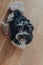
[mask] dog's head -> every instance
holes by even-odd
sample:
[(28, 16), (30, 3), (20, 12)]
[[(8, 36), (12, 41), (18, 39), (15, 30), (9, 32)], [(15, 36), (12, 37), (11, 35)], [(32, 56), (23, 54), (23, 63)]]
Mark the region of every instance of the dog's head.
[(10, 32), (11, 36), (10, 34), (11, 38), (11, 40), (12, 40), (17, 44), (21, 44), (21, 42), (19, 42), (21, 39), (25, 39), (26, 42), (25, 43), (27, 44), (31, 42), (33, 37), (32, 33), (34, 28), (32, 24), (30, 24), (30, 21), (24, 16), (23, 16), (19, 10), (15, 10), (13, 13), (13, 17), (10, 18), (12, 18), (9, 22)]

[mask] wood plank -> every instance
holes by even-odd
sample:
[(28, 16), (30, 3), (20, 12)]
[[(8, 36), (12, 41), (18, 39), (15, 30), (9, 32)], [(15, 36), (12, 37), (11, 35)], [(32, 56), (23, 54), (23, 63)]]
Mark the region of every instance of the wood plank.
[[(32, 1), (32, 0), (23, 0), (25, 4), (26, 9), (27, 8), (27, 11), (24, 14), (26, 17), (29, 18), (32, 23), (33, 24), (35, 29), (34, 29), (34, 34), (33, 35), (34, 35), (32, 43), (28, 47), (23, 50), (22, 50), (14, 46), (10, 42), (10, 40), (9, 37), (7, 37), (2, 32), (0, 28), (0, 41), (1, 43), (0, 43), (0, 48), (2, 49), (0, 50), (0, 65), (43, 65), (43, 36), (42, 35), (43, 34), (43, 29), (42, 29), (43, 28), (43, 10), (42, 10), (43, 7), (42, 6), (42, 4), (41, 3), (43, 2), (42, 0), (41, 0), (41, 2), (40, 2), (40, 0), (34, 0)], [(5, 3), (3, 4), (4, 6), (2, 6), (4, 8), (0, 10), (0, 14), (1, 14), (0, 16), (4, 13), (4, 9), (6, 9), (5, 5), (4, 5)], [(3, 44), (3, 41), (6, 39), (6, 41), (4, 42), (4, 44)], [(7, 2), (7, 0), (4, 0), (5, 2)], [(1, 19), (5, 16), (3, 15), (3, 17), (1, 17)], [(1, 0), (0, 1), (1, 2)], [(39, 2), (37, 3), (37, 2)], [(36, 6), (36, 5), (38, 5)], [(38, 31), (38, 30), (40, 30)], [(36, 33), (36, 32), (38, 32)], [(2, 1), (3, 1), (3, 0)], [(15, 0), (16, 1), (16, 0)], [(2, 5), (2, 4), (1, 4)]]
[(5, 11), (8, 4), (10, 0), (0, 0), (0, 20), (2, 16)]

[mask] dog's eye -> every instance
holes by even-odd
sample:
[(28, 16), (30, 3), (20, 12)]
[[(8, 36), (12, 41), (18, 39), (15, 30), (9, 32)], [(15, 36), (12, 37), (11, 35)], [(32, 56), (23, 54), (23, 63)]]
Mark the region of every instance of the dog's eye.
[(24, 25), (24, 30), (27, 30), (28, 28), (28, 26), (26, 25)]
[(22, 26), (18, 26), (18, 30), (21, 30), (22, 28)]

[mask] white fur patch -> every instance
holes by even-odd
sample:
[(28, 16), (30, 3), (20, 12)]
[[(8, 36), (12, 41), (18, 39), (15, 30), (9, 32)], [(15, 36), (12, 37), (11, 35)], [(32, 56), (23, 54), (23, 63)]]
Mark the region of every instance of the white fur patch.
[(17, 33), (15, 37), (16, 39), (20, 39), (17, 37), (20, 35), (26, 34), (27, 36), (28, 34), (25, 30), (24, 32), (20, 31), (22, 32)]
[(25, 11), (24, 6), (24, 5), (23, 1), (17, 1), (13, 2), (9, 4), (9, 7), (12, 11), (17, 10), (15, 9), (22, 11), (20, 12), (24, 12)]
[(12, 12), (12, 13), (8, 15), (8, 17), (7, 22), (12, 21), (14, 16), (14, 12)]
[(32, 44), (27, 44), (26, 46), (25, 41), (27, 40), (23, 39), (22, 39), (20, 40), (21, 44), (19, 45), (15, 44), (13, 40), (11, 42), (13, 45), (21, 49), (25, 49), (25, 48), (30, 45)]

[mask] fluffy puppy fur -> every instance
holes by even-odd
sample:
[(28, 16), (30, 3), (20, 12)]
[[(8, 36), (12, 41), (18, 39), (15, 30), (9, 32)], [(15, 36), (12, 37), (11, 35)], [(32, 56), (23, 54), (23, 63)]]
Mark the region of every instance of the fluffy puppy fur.
[(16, 10), (9, 15), (11, 16), (8, 16), (8, 21), (7, 21), (9, 25), (10, 35), (11, 40), (12, 40), (16, 43), (14, 44), (20, 45), (21, 44), (20, 40), (23, 39), (25, 39), (25, 44), (28, 44), (32, 41), (33, 35), (32, 33), (34, 28), (32, 24), (30, 22), (30, 20), (29, 20), (24, 16), (23, 15), (19, 10)]

